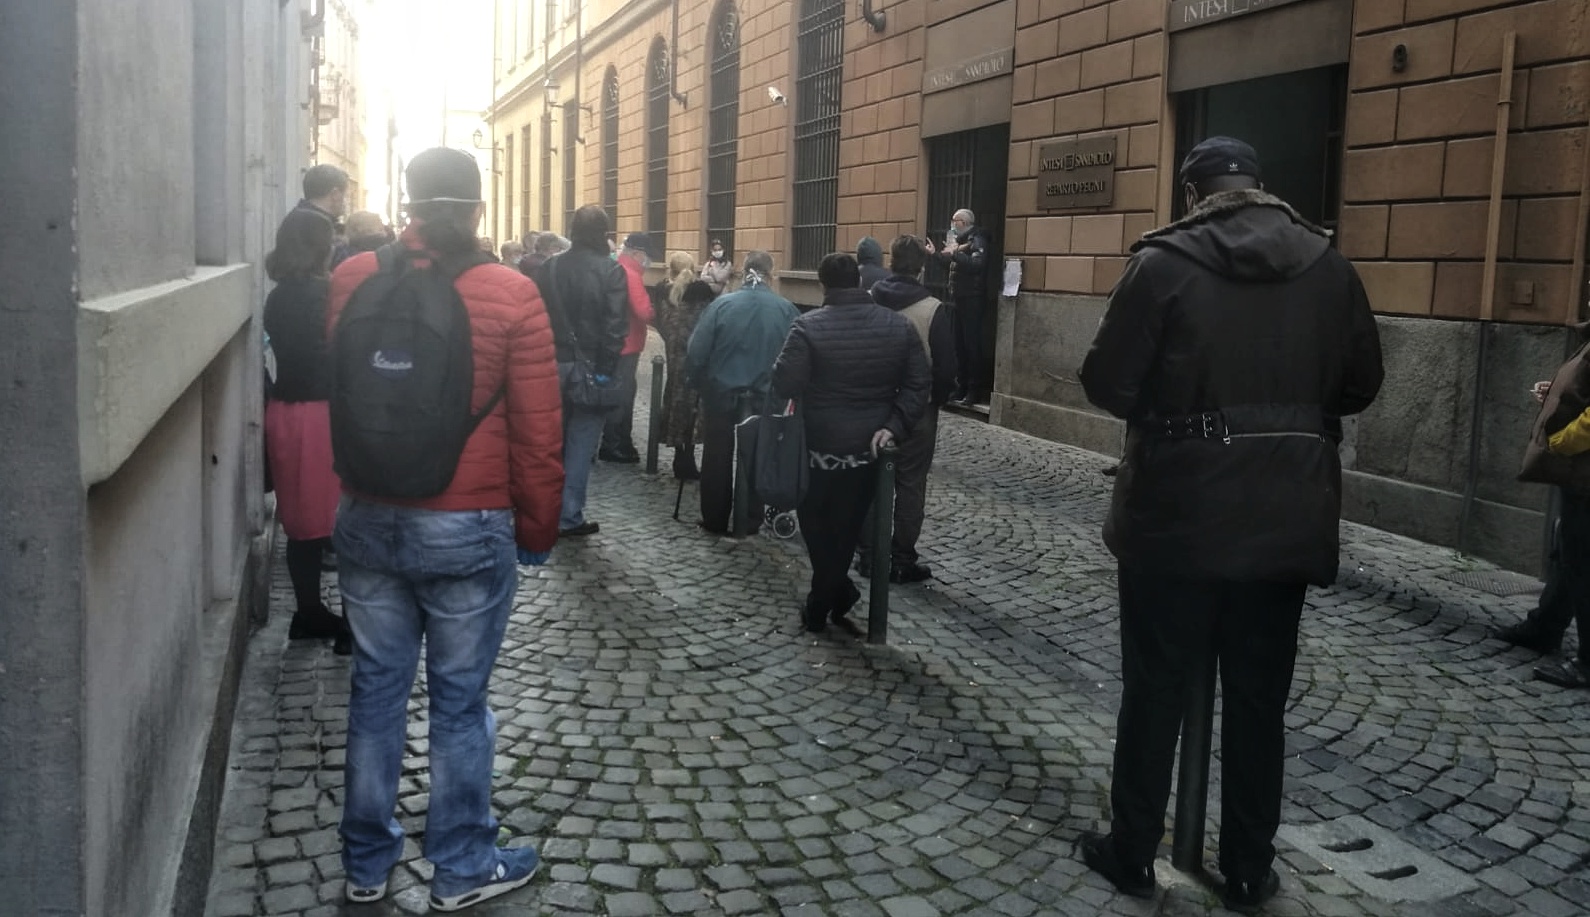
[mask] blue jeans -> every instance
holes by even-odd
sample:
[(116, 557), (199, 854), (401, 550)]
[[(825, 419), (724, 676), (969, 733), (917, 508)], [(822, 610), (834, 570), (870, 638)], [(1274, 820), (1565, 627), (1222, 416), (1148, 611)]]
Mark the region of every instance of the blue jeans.
[(560, 530), (567, 530), (583, 524), (589, 479), (610, 409), (594, 409), (574, 406), (565, 401), (563, 408), (564, 435), (563, 458), (565, 477), (559, 525)]
[(433, 894), (455, 896), (487, 883), (495, 867), (498, 824), (491, 812), (490, 800), (496, 724), (487, 704), (489, 677), (502, 642), (515, 591), (517, 575), (512, 514), (508, 509), (447, 512), (394, 506), (343, 497), (334, 534), (342, 599), (355, 642), (349, 711), (344, 812), (340, 828), (344, 871), (349, 882), (366, 887), (383, 883), (402, 853), (403, 832), (394, 815), (406, 737), (407, 707), (423, 642), (425, 648), (429, 715), (430, 798), (423, 853), (434, 865)]

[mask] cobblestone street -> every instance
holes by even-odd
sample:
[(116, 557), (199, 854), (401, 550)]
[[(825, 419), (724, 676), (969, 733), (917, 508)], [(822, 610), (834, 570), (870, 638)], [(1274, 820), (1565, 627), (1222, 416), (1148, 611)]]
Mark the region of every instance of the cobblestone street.
[[(525, 573), (496, 676), (493, 705), (498, 717), (497, 807), (507, 840), (536, 845), (545, 863), (528, 888), (477, 908), (479, 914), (758, 914), (923, 917), (939, 914), (1209, 914), (1224, 913), (1211, 883), (1158, 864), (1163, 893), (1151, 903), (1123, 897), (1080, 864), (1072, 849), (1081, 831), (1106, 827), (1118, 664), (1113, 562), (1098, 535), (1109, 492), (1105, 458), (954, 416), (944, 419), (922, 550), (937, 579), (893, 589), (890, 646), (877, 648), (838, 633), (806, 635), (798, 621), (808, 570), (799, 539), (721, 539), (698, 530), (695, 486), (686, 486), (681, 522), (671, 520), (676, 482), (664, 475), (602, 463), (593, 475), (590, 513), (601, 533), (560, 543), (547, 567)], [(1514, 620), (1536, 601), (1527, 581), (1441, 549), (1348, 524), (1340, 584), (1309, 595), (1290, 716), (1280, 895), (1267, 909), (1275, 915), (1590, 915), (1590, 696), (1530, 681), (1535, 655), (1486, 638), (1487, 625)], [(401, 805), (410, 839), (387, 903), (344, 906), (338, 840), (349, 665), (323, 644), (286, 642), (291, 591), (278, 561), (271, 623), (253, 636), (237, 719), (208, 916), (425, 913), (428, 866), (418, 853), (428, 796), (423, 674), (415, 689)], [(1338, 848), (1362, 836), (1372, 851), (1323, 851), (1313, 840)], [(1217, 764), (1209, 811), (1219, 814)], [(1212, 825), (1205, 862), (1215, 862)]]

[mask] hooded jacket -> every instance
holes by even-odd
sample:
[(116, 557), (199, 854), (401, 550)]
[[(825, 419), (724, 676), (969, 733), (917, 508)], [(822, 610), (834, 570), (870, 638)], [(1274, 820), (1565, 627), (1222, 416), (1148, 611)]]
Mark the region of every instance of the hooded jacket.
[(582, 359), (590, 360), (597, 374), (613, 376), (630, 330), (631, 299), (627, 272), (606, 252), (577, 246), (546, 260), (535, 278), (542, 292), (555, 336), (558, 362), (567, 364)]
[(822, 307), (795, 320), (772, 371), (773, 390), (781, 397), (800, 399), (809, 451), (838, 456), (868, 455), (874, 433), (886, 427), (897, 440), (907, 437), (925, 411), (931, 385), (926, 353), (916, 332), (904, 317), (879, 307), (860, 289), (827, 290)]
[[(955, 389), (958, 370), (952, 317), (949, 310), (941, 303), (934, 308), (924, 345), (927, 349), (932, 377), (930, 403), (936, 407), (943, 407)], [(901, 312), (930, 297), (931, 293), (916, 278), (903, 275), (892, 274), (874, 285), (871, 291), (872, 299), (881, 306), (895, 312)]]
[[(533, 552), (550, 550), (556, 542), (563, 484), (561, 403), (551, 328), (536, 285), (508, 266), (481, 263), (460, 275), (454, 284), (469, 314), (474, 356), (473, 410), (480, 410), (500, 388), (505, 395), (469, 437), (448, 490), (434, 497), (418, 500), (385, 500), (400, 505), (447, 511), (513, 508), (517, 545)], [(375, 252), (353, 255), (332, 274), (326, 321), (331, 332), (354, 290), (379, 268)], [(423, 248), (414, 223), (401, 236), (402, 243), (412, 249)]]
[(1079, 374), (1089, 401), (1128, 422), (1127, 440), (1104, 540), (1126, 569), (1148, 574), (1207, 580), (1330, 584), (1337, 574), (1341, 491), (1340, 418), (1370, 406), (1384, 377), (1378, 332), (1363, 286), (1351, 265), (1329, 245), (1328, 234), (1304, 221), (1284, 202), (1259, 190), (1243, 190), (1211, 195), (1183, 220), (1146, 235), (1134, 250)]
[(877, 282), (890, 276), (891, 272), (884, 266), (882, 245), (875, 239), (867, 235), (858, 242), (856, 256), (860, 270), (861, 288), (869, 293)]

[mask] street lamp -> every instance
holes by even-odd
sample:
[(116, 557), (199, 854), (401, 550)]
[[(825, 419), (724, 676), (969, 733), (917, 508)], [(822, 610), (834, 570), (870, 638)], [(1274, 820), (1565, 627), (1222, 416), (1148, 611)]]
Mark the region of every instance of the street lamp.
[(500, 174), (500, 171), (497, 167), (497, 154), (500, 148), (494, 142), (488, 145), (484, 133), (480, 128), (476, 128), (471, 135), (473, 146), (477, 149), (485, 150), (489, 149), (492, 154), (492, 170), (493, 174)]

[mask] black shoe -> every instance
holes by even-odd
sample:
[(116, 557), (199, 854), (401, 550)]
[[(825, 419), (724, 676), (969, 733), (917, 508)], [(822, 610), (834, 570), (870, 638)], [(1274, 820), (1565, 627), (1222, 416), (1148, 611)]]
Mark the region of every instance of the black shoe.
[(1119, 464), (1115, 464), (1101, 469), (1100, 473), (1107, 477), (1114, 477), (1117, 475), (1119, 468)]
[(859, 602), (861, 595), (860, 589), (846, 578), (846, 598), (837, 605), (830, 613), (830, 619), (836, 623), (841, 623), (844, 619), (855, 607)]
[(699, 528), (711, 535), (723, 537), (728, 537), (731, 533), (728, 528), (719, 529), (709, 525), (705, 520), (698, 520), (697, 524)]
[(968, 395), (968, 390), (965, 388), (956, 388), (949, 396), (947, 400), (950, 403), (961, 403), (965, 401)]
[(587, 521), (577, 526), (566, 529), (562, 529), (558, 532), (560, 537), (582, 537), (594, 534), (600, 531), (599, 524), (593, 521)]
[(890, 576), (890, 582), (898, 584), (906, 584), (922, 582), (934, 578), (931, 569), (925, 565), (913, 562), (899, 563), (892, 566)]
[(1496, 638), (1511, 645), (1536, 651), (1545, 654), (1552, 654), (1560, 649), (1561, 635), (1553, 636), (1544, 632), (1538, 626), (1527, 620), (1496, 629), (1491, 634)]
[(1253, 882), (1228, 879), (1221, 891), (1221, 897), (1224, 904), (1228, 909), (1241, 913), (1253, 913), (1279, 891), (1280, 881), (1277, 873), (1272, 869), (1261, 879)]
[(1109, 881), (1122, 893), (1142, 899), (1152, 898), (1158, 889), (1151, 865), (1128, 867), (1120, 862), (1112, 836), (1093, 832), (1084, 832), (1080, 842), (1081, 856), (1084, 863)]
[(1580, 660), (1568, 659), (1557, 659), (1537, 665), (1534, 670), (1534, 678), (1560, 687), (1571, 688), (1590, 688), (1590, 664)]
[(318, 608), (296, 611), (291, 619), (288, 636), (290, 640), (335, 638), (346, 632), (347, 625), (344, 619), (332, 613), (323, 602)]
[(640, 462), (640, 456), (632, 445), (627, 450), (622, 448), (612, 449), (600, 449), (598, 453), (598, 459), (605, 462), (623, 464), (634, 464)]
[(337, 635), (333, 644), (333, 654), (339, 656), (351, 656), (353, 652), (353, 640), (351, 632), (345, 632)]
[(858, 558), (855, 568), (858, 574), (865, 579), (870, 579), (873, 571), (873, 566), (871, 560), (866, 558)]

